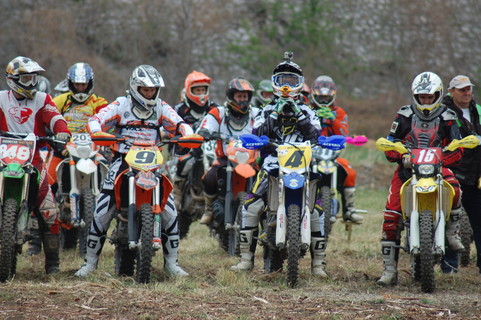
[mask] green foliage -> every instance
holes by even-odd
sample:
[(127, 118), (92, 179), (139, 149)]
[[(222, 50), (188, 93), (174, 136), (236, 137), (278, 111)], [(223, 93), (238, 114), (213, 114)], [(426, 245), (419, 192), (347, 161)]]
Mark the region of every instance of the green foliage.
[(236, 55), (240, 66), (260, 78), (265, 78), (266, 74), (270, 74), (273, 67), (280, 62), (284, 51), (294, 51), (294, 59), (303, 69), (307, 77), (314, 77), (320, 72), (342, 72), (343, 66), (336, 57), (336, 41), (342, 37), (342, 31), (331, 18), (332, 2), (324, 0), (305, 0), (297, 2), (295, 7), (292, 3), (261, 1), (259, 5), (262, 9), (258, 11), (261, 18), (255, 25), (252, 20), (245, 19), (240, 29), (244, 31), (236, 34), (236, 38), (227, 49)]

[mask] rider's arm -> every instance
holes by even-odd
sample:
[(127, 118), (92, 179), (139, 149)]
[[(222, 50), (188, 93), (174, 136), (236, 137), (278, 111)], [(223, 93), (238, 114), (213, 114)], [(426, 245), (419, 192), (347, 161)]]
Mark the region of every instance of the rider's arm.
[(44, 106), (40, 110), (41, 118), (44, 125), (47, 128), (55, 134), (62, 132), (70, 134), (70, 132), (67, 126), (67, 122), (65, 120), (59, 112), (55, 104), (52, 100), (50, 95), (46, 95)]
[(185, 122), (183, 120), (172, 107), (165, 102), (161, 101), (162, 105), (161, 110), (161, 115), (159, 121), (162, 127), (168, 132), (173, 135), (179, 134), (183, 136), (189, 135), (193, 134), (193, 130), (191, 126)]
[(332, 121), (331, 125), (331, 129), (333, 132), (333, 134), (347, 136), (349, 135), (349, 130), (347, 113), (341, 108), (336, 106), (333, 111), (335, 111), (336, 118)]
[(205, 138), (211, 137), (214, 133), (219, 131), (220, 116), (220, 112), (218, 108), (212, 108), (207, 114), (202, 121), (201, 124), (197, 130), (197, 133), (201, 135)]
[(115, 99), (115, 101), (100, 110), (100, 112), (96, 114), (89, 118), (87, 125), (87, 129), (90, 134), (100, 131), (110, 131), (114, 128), (116, 124), (120, 122), (121, 116), (118, 111), (119, 111), (119, 101)]
[(299, 129), (304, 137), (305, 141), (309, 140), (313, 143), (316, 143), (320, 133), (321, 127), (319, 119), (314, 112), (307, 105), (301, 105), (301, 112), (298, 116), (298, 125)]

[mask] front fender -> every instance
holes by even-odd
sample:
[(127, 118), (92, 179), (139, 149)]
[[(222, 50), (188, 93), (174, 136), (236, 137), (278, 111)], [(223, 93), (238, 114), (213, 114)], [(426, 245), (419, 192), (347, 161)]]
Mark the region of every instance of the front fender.
[(305, 177), (295, 172), (292, 172), (288, 174), (283, 176), (284, 186), (287, 188), (294, 190), (299, 189), (303, 187), (305, 182)]
[(92, 159), (79, 159), (76, 164), (76, 166), (77, 170), (83, 173), (88, 175), (91, 174), (97, 170), (97, 166)]

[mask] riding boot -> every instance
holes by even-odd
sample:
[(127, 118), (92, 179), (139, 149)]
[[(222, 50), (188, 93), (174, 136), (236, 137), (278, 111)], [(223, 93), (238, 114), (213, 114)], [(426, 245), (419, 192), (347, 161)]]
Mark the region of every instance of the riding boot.
[(178, 212), (181, 208), (181, 207), (183, 196), (183, 191), (186, 179), (186, 177), (182, 177), (178, 175), (175, 175), (173, 179), (174, 189), (173, 188), (174, 202), (175, 206)]
[(98, 262), (101, 251), (105, 241), (105, 237), (99, 237), (95, 235), (89, 234), (87, 238), (87, 249), (85, 258), (84, 263), (81, 267), (75, 274), (75, 276), (80, 277), (85, 277), (95, 270), (97, 269)]
[(322, 278), (327, 278), (328, 276), (325, 270), (326, 264), (325, 260), (326, 254), (325, 252), (327, 244), (325, 237), (311, 237), (311, 255), (312, 259), (311, 264), (311, 274), (315, 276), (324, 277)]
[(200, 223), (203, 224), (207, 225), (211, 223), (213, 218), (213, 213), (212, 204), (217, 197), (217, 195), (210, 195), (204, 192), (203, 194), (204, 196), (205, 207), (204, 212), (200, 220)]
[(59, 263), (60, 265), (59, 253), (60, 241), (59, 234), (53, 234), (48, 231), (43, 233), (43, 237), (42, 237), (44, 249), (45, 257), (45, 266), (46, 274), (54, 274), (60, 272)]
[(355, 187), (345, 187), (343, 191), (342, 197), (343, 201), (343, 220), (346, 221), (351, 221), (354, 223), (362, 223), (364, 217), (358, 214), (355, 209), (354, 206), (355, 193), (356, 189)]
[(254, 236), (256, 239), (258, 235), (258, 229), (243, 230), (240, 230), (239, 236), (240, 242), (240, 253), (241, 257), (239, 263), (229, 268), (233, 271), (252, 271), (254, 264), (254, 258), (257, 242), (253, 240)]
[(190, 275), (180, 267), (178, 263), (178, 248), (180, 241), (179, 234), (178, 234), (163, 235), (162, 243), (163, 247), (164, 259), (164, 272), (170, 277), (182, 277)]
[(398, 276), (397, 267), (398, 260), (399, 254), (399, 249), (395, 241), (381, 241), (383, 262), (384, 266), (384, 270), (381, 276), (377, 281), (377, 284), (381, 286), (387, 286), (396, 285)]
[(32, 238), (29, 242), (29, 247), (26, 253), (27, 256), (31, 256), (40, 254), (42, 246), (42, 239), (37, 216), (36, 216), (32, 214), (29, 219), (29, 226), (30, 234)]
[(461, 210), (460, 208), (451, 210), (450, 219), (446, 223), (445, 232), (449, 249), (454, 252), (461, 252), (465, 250), (460, 238), (459, 234)]

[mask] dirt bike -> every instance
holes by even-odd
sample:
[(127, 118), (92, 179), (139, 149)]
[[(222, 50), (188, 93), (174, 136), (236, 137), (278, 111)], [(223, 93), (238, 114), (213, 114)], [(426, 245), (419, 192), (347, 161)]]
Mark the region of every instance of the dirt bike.
[(63, 248), (75, 248), (78, 238), (80, 255), (84, 256), (86, 252), (86, 242), (93, 216), (95, 202), (95, 198), (100, 192), (99, 187), (106, 175), (108, 168), (106, 161), (99, 153), (99, 147), (93, 143), (88, 133), (78, 133), (72, 135), (71, 141), (67, 143), (66, 148), (68, 152), (68, 156), (60, 162), (56, 169), (58, 184), (58, 190), (56, 196), (57, 200), (60, 204), (60, 219), (62, 222), (62, 238)]
[(91, 139), (96, 143), (104, 146), (115, 143), (125, 143), (131, 147), (124, 158), (129, 167), (119, 174), (114, 183), (114, 189), (117, 214), (116, 218), (117, 224), (110, 240), (115, 246), (115, 264), (117, 274), (131, 276), (135, 274), (135, 280), (140, 283), (146, 283), (150, 282), (153, 254), (161, 248), (161, 219), (160, 215), (163, 211), (173, 187), (171, 181), (160, 171), (164, 160), (160, 148), (165, 143), (177, 143), (180, 147), (191, 148), (197, 148), (203, 143), (203, 137), (195, 135), (184, 138), (175, 137), (171, 139), (157, 143), (150, 141), (142, 140), (127, 136), (123, 137), (105, 134)]
[(401, 188), (401, 203), (404, 226), (406, 230), (406, 245), (400, 248), (411, 254), (414, 280), (420, 281), (422, 291), (428, 293), (433, 292), (435, 288), (434, 269), (434, 264), (440, 261), (445, 252), (445, 225), (450, 216), (454, 194), (454, 188), (443, 179), (442, 172), (443, 163), (442, 158), (443, 151), (453, 151), (460, 147), (467, 148), (473, 148), (479, 145), (479, 140), (474, 136), (469, 136), (459, 140), (454, 140), (443, 149), (438, 147), (431, 147), (419, 148), (415, 146), (406, 146), (399, 142), (395, 143), (383, 138), (376, 140), (376, 147), (382, 151), (389, 151), (394, 150), (402, 154), (410, 154), (412, 177), (405, 182)]
[[(312, 154), (312, 147), (310, 142), (293, 142), (271, 141), (265, 136), (259, 137), (252, 135), (242, 135), (241, 139), (246, 148), (258, 148), (270, 144), (277, 147), (279, 167), (279, 174), (277, 178), (269, 175), (269, 191), (267, 197), (267, 205), (264, 229), (259, 237), (263, 245), (268, 248), (268, 258), (270, 271), (281, 271), (283, 262), (287, 259), (287, 282), (290, 287), (295, 287), (299, 280), (299, 260), (309, 249), (311, 241), (310, 215), (314, 207), (317, 182), (311, 175), (310, 170)], [(318, 144), (325, 148), (340, 149), (344, 147), (345, 137), (335, 135), (330, 137), (319, 137)]]
[(180, 208), (178, 208), (179, 230), (181, 240), (186, 236), (190, 228), (191, 223), (201, 217), (204, 211), (205, 207), (203, 191), (202, 177), (212, 163), (213, 161), (215, 147), (210, 141), (206, 141), (201, 148), (192, 151), (194, 162), (188, 173), (183, 189), (183, 196)]
[(258, 151), (244, 148), (240, 139), (235, 137), (231, 138), (227, 137), (220, 140), (229, 141), (226, 149), (227, 165), (218, 170), (218, 198), (212, 203), (213, 213), (213, 220), (210, 226), (211, 230), (215, 233), (219, 240), (220, 245), (230, 256), (239, 255), (239, 231), (241, 226), (242, 212), (242, 207), (246, 199), (248, 190), (251, 190), (258, 167), (256, 162), (258, 155)]
[(17, 255), (21, 253), (23, 244), (30, 239), (30, 230), (28, 226), (28, 221), (30, 217), (31, 207), (29, 196), (29, 188), (32, 182), (31, 180), (36, 174), (36, 179), (40, 180), (40, 175), (32, 163), (35, 154), (35, 150), (37, 141), (45, 141), (63, 144), (66, 142), (57, 140), (51, 137), (38, 137), (31, 133), (27, 134), (6, 132), (0, 132), (0, 200), (1, 204), (0, 221), (0, 282), (4, 282), (16, 275)]
[[(316, 161), (313, 166), (311, 171), (321, 173), (321, 178), (319, 190), (321, 202), (321, 205), (324, 211), (324, 228), (326, 237), (328, 237), (332, 229), (332, 224), (336, 222), (336, 217), (341, 207), (341, 197), (338, 191), (339, 185), (340, 183), (342, 186), (343, 181), (338, 180), (339, 163), (335, 160), (340, 157), (342, 150), (333, 150), (319, 146), (313, 146), (313, 156)], [(363, 145), (367, 142), (367, 138), (364, 136), (358, 136), (354, 137), (346, 137), (346, 143), (357, 146)], [(348, 233), (348, 238), (350, 238), (351, 224), (350, 224), (345, 226)], [(365, 210), (355, 210), (358, 212), (365, 212)]]

